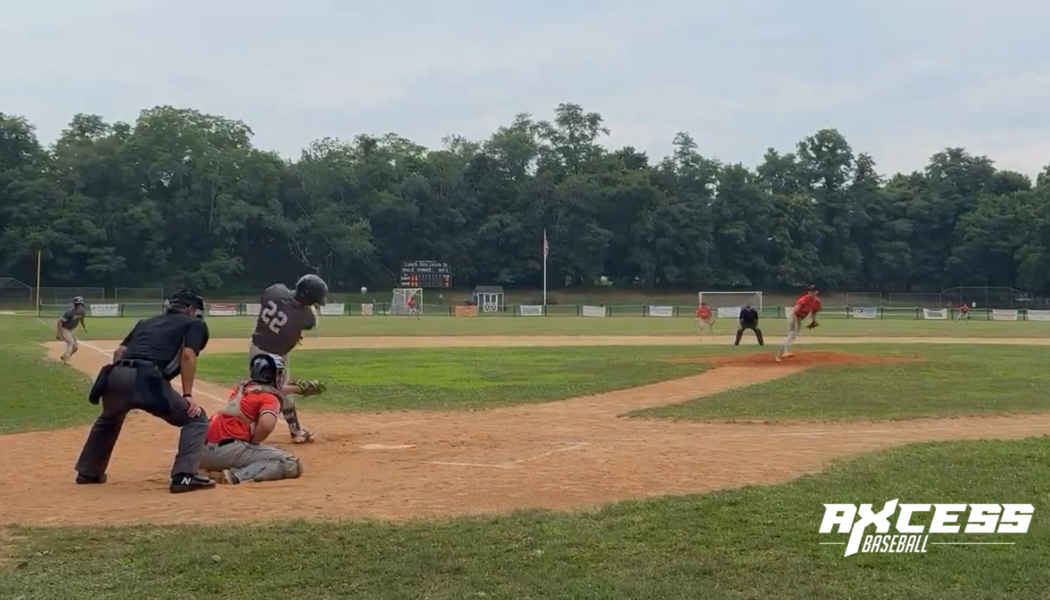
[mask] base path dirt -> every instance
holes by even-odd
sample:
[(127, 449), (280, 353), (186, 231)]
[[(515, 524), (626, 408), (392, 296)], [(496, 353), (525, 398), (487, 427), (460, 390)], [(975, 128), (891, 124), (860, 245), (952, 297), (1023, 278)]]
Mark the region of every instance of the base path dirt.
[[(501, 512), (524, 508), (567, 509), (593, 507), (612, 501), (782, 482), (822, 470), (834, 459), (917, 441), (1022, 437), (1050, 433), (1050, 414), (880, 422), (756, 424), (728, 424), (623, 418), (630, 411), (680, 402), (799, 373), (812, 364), (845, 364), (883, 359), (840, 353), (817, 354), (800, 348), (797, 358), (778, 364), (759, 358), (713, 358), (717, 367), (697, 375), (631, 389), (549, 403), (460, 412), (320, 413), (303, 409), (301, 421), (320, 435), (318, 443), (293, 447), (282, 424), (274, 435), (276, 445), (289, 447), (303, 459), (306, 474), (299, 480), (220, 487), (215, 491), (178, 495), (166, 493), (167, 478), (178, 432), (158, 420), (137, 412), (128, 417), (109, 470), (109, 484), (76, 487), (72, 469), (89, 427), (0, 436), (0, 455), (19, 469), (7, 471), (0, 523), (59, 524), (202, 523), (271, 520), (276, 517), (404, 519)], [(699, 343), (694, 337), (498, 337), (432, 338), (320, 338), (307, 340), (305, 348), (580, 345), (653, 345)], [(72, 361), (75, 367), (93, 376), (108, 359), (115, 342), (90, 342)], [(211, 413), (220, 405), (226, 389), (201, 381), (196, 390)], [(208, 352), (247, 352), (246, 340), (212, 340)], [(932, 340), (823, 338), (825, 343), (928, 343)], [(988, 340), (950, 339), (943, 343), (996, 343)], [(1001, 343), (1050, 343), (1050, 340), (997, 340)], [(49, 343), (50, 357), (58, 357), (59, 347)]]

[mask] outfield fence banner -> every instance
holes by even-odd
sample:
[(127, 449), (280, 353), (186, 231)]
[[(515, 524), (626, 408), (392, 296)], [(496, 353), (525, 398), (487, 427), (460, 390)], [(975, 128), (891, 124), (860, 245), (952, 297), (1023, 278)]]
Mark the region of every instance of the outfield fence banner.
[(648, 316), (655, 317), (674, 317), (674, 306), (648, 306)]
[(121, 313), (121, 305), (116, 303), (108, 304), (95, 304), (93, 303), (88, 305), (89, 307), (89, 314), (93, 317), (119, 317)]
[(585, 305), (581, 307), (581, 312), (582, 316), (587, 317), (606, 317), (607, 311), (605, 306), (593, 306)]
[(874, 307), (853, 307), (851, 310), (851, 315), (853, 318), (868, 319), (874, 319), (878, 318), (878, 308)]
[(542, 305), (520, 305), (518, 313), (521, 316), (543, 316), (544, 312)]
[(948, 319), (948, 309), (938, 309), (936, 310), (923, 308), (923, 315), (924, 319), (931, 320), (944, 320)]
[(1015, 309), (992, 309), (990, 312), (991, 319), (999, 321), (1018, 321), (1019, 311)]
[(741, 309), (740, 307), (718, 307), (716, 313), (718, 318), (733, 318), (738, 317)]
[(373, 304), (361, 304), (360, 309), (361, 315), (366, 316), (372, 316), (374, 313), (374, 309)]
[(260, 303), (249, 303), (244, 305), (244, 314), (251, 316), (259, 316), (262, 307)]
[(323, 316), (337, 316), (345, 314), (345, 304), (339, 303), (333, 303), (331, 304), (326, 304), (320, 307), (320, 314)]
[(209, 316), (237, 316), (239, 313), (238, 309), (239, 305), (235, 303), (212, 303), (207, 306)]
[(1027, 320), (1032, 321), (1050, 321), (1050, 310), (1026, 310), (1026, 316)]

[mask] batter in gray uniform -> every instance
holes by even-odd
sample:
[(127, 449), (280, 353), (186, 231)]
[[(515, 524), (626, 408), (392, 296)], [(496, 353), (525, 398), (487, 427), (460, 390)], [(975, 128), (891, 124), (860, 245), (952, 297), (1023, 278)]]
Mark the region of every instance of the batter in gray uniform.
[[(316, 325), (316, 316), (310, 307), (323, 305), (328, 291), (327, 284), (317, 275), (309, 274), (300, 278), (293, 291), (283, 284), (275, 284), (264, 290), (261, 299), (261, 307), (255, 330), (251, 338), (249, 360), (260, 354), (270, 354), (279, 356), (284, 359), (285, 367), (284, 379), (291, 377), (288, 355), (299, 343), (305, 331), (313, 329)], [(294, 443), (304, 443), (313, 441), (314, 435), (300, 426), (296, 409), (296, 395), (284, 395), (282, 414), (287, 424)], [(278, 388), (285, 384), (282, 380)]]

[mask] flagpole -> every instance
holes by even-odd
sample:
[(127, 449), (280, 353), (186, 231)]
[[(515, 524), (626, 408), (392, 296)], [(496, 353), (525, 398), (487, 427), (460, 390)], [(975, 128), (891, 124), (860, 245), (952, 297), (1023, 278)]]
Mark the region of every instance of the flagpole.
[(546, 307), (547, 303), (547, 263), (548, 247), (549, 249), (545, 227), (543, 233), (543, 306)]

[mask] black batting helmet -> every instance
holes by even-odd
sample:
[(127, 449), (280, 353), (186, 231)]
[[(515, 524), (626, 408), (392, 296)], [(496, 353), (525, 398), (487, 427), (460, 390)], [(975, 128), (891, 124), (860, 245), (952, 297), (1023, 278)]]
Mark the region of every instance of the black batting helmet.
[(75, 296), (73, 299), (73, 305), (76, 306), (82, 306), (84, 303), (84, 298), (81, 296)]
[(301, 277), (295, 285), (295, 299), (302, 304), (308, 306), (312, 305), (323, 306), (325, 303), (328, 287), (325, 281), (319, 276), (312, 274), (308, 274)]

